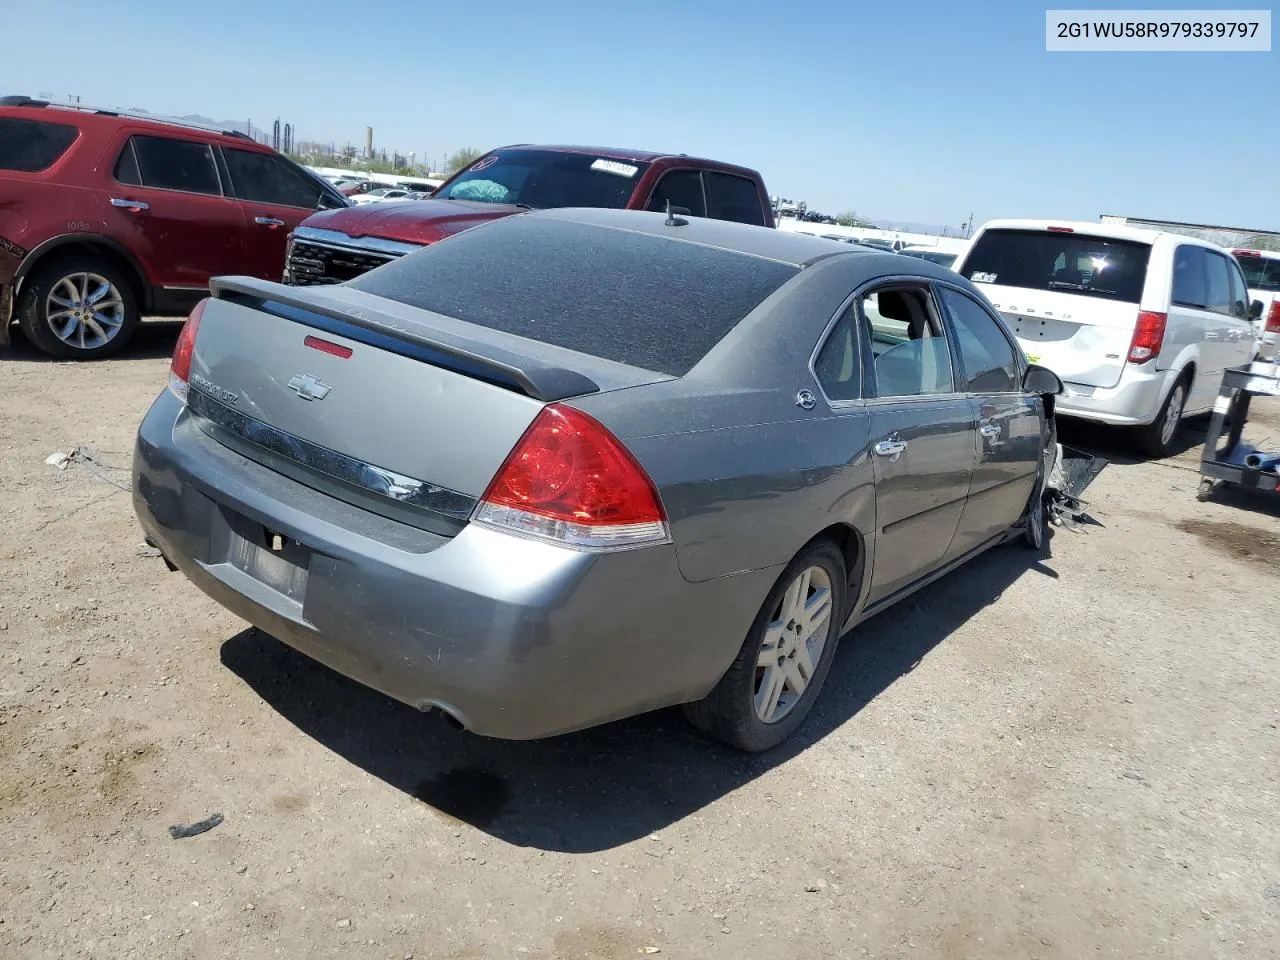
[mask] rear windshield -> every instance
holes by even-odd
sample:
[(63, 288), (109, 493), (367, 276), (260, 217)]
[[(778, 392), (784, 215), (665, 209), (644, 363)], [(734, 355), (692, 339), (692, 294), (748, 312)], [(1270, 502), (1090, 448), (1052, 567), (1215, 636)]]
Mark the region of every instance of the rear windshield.
[(409, 255), (350, 281), (348, 285), (366, 292), (537, 341), (674, 376), (683, 376), (751, 310), (799, 271), (793, 266), (681, 241), (529, 216), (517, 216), (473, 229)]
[(1237, 256), (1237, 260), (1243, 271), (1247, 287), (1251, 290), (1274, 292), (1280, 292), (1280, 258), (1270, 258), (1254, 256)]
[(503, 149), (483, 157), (436, 194), (435, 198), (514, 204), (535, 208), (575, 207), (624, 208), (649, 163), (634, 161), (623, 161), (587, 154), (531, 149)]
[(1144, 286), (1150, 246), (1142, 243), (1073, 233), (997, 229), (984, 232), (966, 257), (961, 270), (973, 282), (1086, 295), (1138, 304)]
[(70, 125), (19, 118), (0, 117), (0, 169), (25, 172), (38, 172), (48, 168), (61, 157), (77, 137), (78, 129)]

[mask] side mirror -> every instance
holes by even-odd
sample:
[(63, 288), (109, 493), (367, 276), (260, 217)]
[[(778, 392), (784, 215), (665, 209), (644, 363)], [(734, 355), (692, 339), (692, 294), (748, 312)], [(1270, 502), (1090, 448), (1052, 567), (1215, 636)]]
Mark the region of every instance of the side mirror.
[(1250, 321), (1256, 321), (1261, 318), (1264, 306), (1261, 300), (1254, 299), (1249, 306), (1249, 317)]
[(1028, 393), (1040, 395), (1060, 395), (1064, 389), (1062, 381), (1051, 369), (1034, 364), (1030, 364), (1023, 378), (1023, 390)]

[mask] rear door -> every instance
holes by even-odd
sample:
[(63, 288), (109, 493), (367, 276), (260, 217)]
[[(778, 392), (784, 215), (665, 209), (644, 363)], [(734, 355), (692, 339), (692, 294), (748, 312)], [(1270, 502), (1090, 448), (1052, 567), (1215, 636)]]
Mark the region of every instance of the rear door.
[(965, 394), (958, 391), (941, 313), (927, 284), (898, 283), (877, 288), (855, 300), (854, 308), (861, 327), (862, 356), (868, 359), (866, 374), (876, 498), (876, 541), (869, 603), (889, 597), (938, 567), (946, 557), (963, 511), (974, 467), (977, 427), (973, 408)]
[(240, 272), (247, 275), (279, 281), (283, 275), (287, 237), (306, 217), (315, 212), (324, 193), (322, 185), (299, 170), (282, 158), (273, 154), (224, 146), (221, 150), (229, 176), (231, 192), (238, 199), (246, 227), (246, 256)]
[(947, 312), (960, 363), (958, 378), (970, 401), (978, 426), (976, 433), (976, 464), (962, 518), (948, 555), (958, 556), (998, 535), (1016, 523), (1031, 498), (1042, 449), (1042, 399), (1025, 395), (1021, 388), (1022, 364), (998, 320), (977, 300), (957, 288), (939, 286), (939, 298)]
[(1030, 361), (1052, 368), (1065, 382), (1109, 389), (1119, 383), (1136, 324), (1151, 248), (1148, 244), (1078, 233), (1070, 229), (1050, 230), (997, 228), (982, 232), (957, 268), (962, 275), (981, 286), (1003, 317)]
[(173, 291), (206, 289), (210, 276), (240, 272), (245, 258), (245, 223), (237, 201), (225, 195), (212, 145), (177, 129), (172, 135), (123, 134), (106, 161), (111, 164), (106, 194), (101, 200), (108, 235), (120, 240), (145, 265), (153, 283)]

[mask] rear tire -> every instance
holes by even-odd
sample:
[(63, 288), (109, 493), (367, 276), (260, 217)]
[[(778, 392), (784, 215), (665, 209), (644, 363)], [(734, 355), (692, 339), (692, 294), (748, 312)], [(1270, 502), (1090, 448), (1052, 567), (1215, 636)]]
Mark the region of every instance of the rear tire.
[(53, 356), (75, 359), (96, 359), (114, 354), (128, 343), (140, 319), (137, 299), (128, 277), (107, 260), (89, 255), (72, 255), (58, 258), (40, 266), (25, 282), (17, 311), (19, 323), (27, 339), (40, 350)]
[(1171, 388), (1154, 421), (1150, 424), (1135, 430), (1137, 446), (1143, 453), (1152, 458), (1161, 459), (1171, 456), (1185, 407), (1189, 385), (1189, 378), (1183, 373)]
[(733, 747), (748, 752), (760, 752), (778, 745), (800, 726), (815, 702), (829, 671), (846, 611), (847, 575), (841, 551), (830, 541), (820, 541), (803, 550), (788, 566), (764, 602), (734, 662), (707, 698), (684, 706), (686, 717), (701, 730)]

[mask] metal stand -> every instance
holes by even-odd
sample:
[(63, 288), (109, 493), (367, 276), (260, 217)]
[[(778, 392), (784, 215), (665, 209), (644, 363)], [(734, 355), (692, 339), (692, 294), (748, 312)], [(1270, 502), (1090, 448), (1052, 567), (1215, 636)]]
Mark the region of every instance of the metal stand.
[[(1208, 500), (1215, 485), (1220, 482), (1273, 494), (1280, 492), (1280, 473), (1276, 472), (1280, 457), (1280, 450), (1270, 453), (1259, 450), (1241, 439), (1253, 395), (1280, 396), (1280, 365), (1256, 361), (1247, 365), (1225, 370), (1202, 452), (1201, 463), (1201, 479), (1196, 498), (1201, 501)], [(1229, 420), (1229, 430), (1224, 447), (1219, 445), (1224, 424)]]

